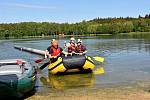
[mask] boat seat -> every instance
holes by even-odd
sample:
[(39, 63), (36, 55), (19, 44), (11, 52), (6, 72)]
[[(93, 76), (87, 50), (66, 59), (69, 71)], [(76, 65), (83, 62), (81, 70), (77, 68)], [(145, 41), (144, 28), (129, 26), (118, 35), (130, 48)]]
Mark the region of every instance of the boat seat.
[(21, 69), (20, 65), (3, 65), (5, 66), (0, 66), (0, 75), (6, 75), (11, 74), (15, 74), (20, 76), (22, 73), (22, 67)]

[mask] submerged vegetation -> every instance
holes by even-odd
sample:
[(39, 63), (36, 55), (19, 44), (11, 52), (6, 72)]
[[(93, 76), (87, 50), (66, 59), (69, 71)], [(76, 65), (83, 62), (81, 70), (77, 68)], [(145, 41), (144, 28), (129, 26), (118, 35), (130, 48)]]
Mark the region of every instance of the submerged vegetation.
[(122, 17), (118, 18), (98, 18), (88, 21), (83, 21), (79, 23), (75, 23), (71, 24), (67, 23), (63, 23), (59, 24), (60, 23), (39, 22), (30, 22), (12, 23), (1, 23), (0, 26), (0, 37), (3, 38), (13, 37), (17, 38), (29, 36), (41, 36), (60, 35), (61, 34), (66, 35), (87, 35), (85, 36), (104, 34), (116, 34), (120, 33), (139, 32), (150, 32), (150, 14), (148, 14), (144, 16), (146, 17), (141, 17), (140, 14), (138, 18), (127, 17), (125, 18)]

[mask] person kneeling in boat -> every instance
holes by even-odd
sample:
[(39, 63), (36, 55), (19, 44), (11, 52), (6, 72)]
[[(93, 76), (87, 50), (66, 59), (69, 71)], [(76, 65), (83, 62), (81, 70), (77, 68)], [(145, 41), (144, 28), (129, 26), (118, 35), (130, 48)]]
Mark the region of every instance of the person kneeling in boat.
[(85, 55), (87, 51), (86, 52), (86, 47), (82, 44), (82, 40), (78, 39), (76, 49), (76, 54), (79, 55)]

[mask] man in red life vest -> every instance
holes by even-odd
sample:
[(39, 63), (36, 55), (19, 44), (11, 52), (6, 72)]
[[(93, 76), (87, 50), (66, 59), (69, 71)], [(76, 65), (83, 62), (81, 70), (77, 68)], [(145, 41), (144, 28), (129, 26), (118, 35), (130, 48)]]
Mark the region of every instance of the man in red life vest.
[(60, 57), (62, 53), (64, 53), (62, 48), (58, 46), (58, 41), (54, 39), (52, 39), (51, 46), (48, 47), (46, 51), (48, 52), (48, 58), (50, 58), (51, 62), (52, 63), (56, 61), (57, 61), (58, 57)]
[(64, 52), (62, 48), (58, 46), (58, 41), (54, 39), (52, 39), (51, 44), (52, 45), (48, 47), (46, 51), (47, 53), (48, 58), (50, 58), (50, 62), (48, 62), (44, 64), (40, 67), (40, 69), (44, 69), (45, 67), (51, 63), (55, 63), (53, 62), (57, 61), (58, 57), (62, 56), (60, 55), (62, 54), (66, 54), (66, 52)]
[(76, 53), (80, 55), (86, 54), (87, 50), (86, 52), (86, 47), (83, 45), (81, 40), (79, 38), (77, 44), (76, 49)]

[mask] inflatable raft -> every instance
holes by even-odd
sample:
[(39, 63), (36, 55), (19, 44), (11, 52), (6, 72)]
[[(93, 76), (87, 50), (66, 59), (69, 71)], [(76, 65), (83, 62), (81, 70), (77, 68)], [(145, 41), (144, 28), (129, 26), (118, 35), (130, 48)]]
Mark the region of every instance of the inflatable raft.
[(24, 95), (24, 93), (28, 92), (32, 90), (35, 84), (35, 78), (36, 80), (35, 71), (32, 65), (24, 60), (22, 59), (11, 59), (9, 60), (0, 60), (0, 98), (4, 98), (11, 97), (18, 98)]
[(77, 55), (75, 56), (70, 56), (57, 58), (59, 59), (55, 62), (50, 64), (49, 63), (48, 69), (51, 74), (67, 73), (74, 72), (83, 72), (81, 73), (86, 72), (91, 72), (94, 68), (95, 67), (94, 63), (91, 58), (92, 57), (84, 56), (86, 55), (81, 56)]

